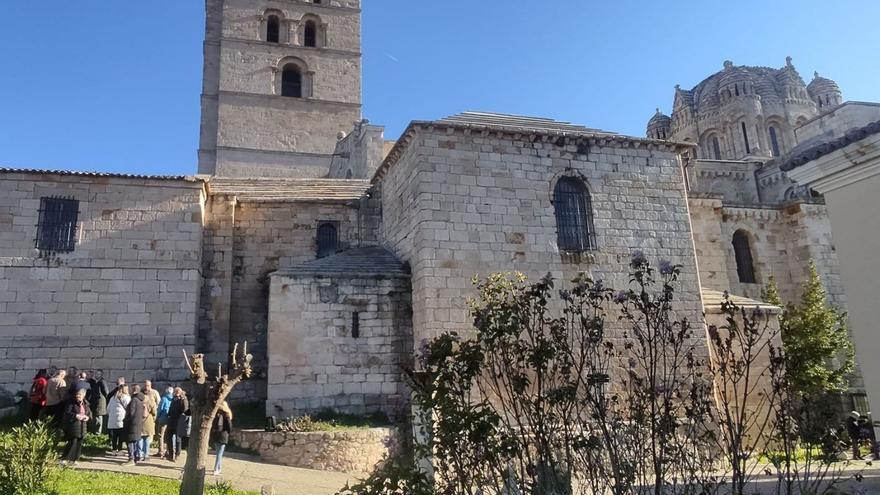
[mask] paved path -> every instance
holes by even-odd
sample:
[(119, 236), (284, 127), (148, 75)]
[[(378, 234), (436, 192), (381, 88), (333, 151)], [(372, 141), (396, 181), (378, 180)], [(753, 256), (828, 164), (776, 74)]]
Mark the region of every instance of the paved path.
[[(223, 474), (217, 478), (210, 474), (213, 467), (214, 455), (209, 456), (211, 465), (205, 480), (208, 485), (213, 484), (215, 480), (220, 479), (231, 482), (236, 489), (260, 492), (262, 486), (271, 485), (277, 495), (334, 495), (350, 481), (356, 481), (356, 475), (341, 473), (317, 471), (274, 465), (261, 462), (258, 457), (234, 453), (226, 453), (223, 462)], [(185, 453), (178, 462), (174, 463), (155, 457), (137, 466), (123, 466), (127, 458), (114, 456), (84, 458), (79, 464), (78, 469), (110, 471), (173, 479), (180, 479), (185, 458)]]

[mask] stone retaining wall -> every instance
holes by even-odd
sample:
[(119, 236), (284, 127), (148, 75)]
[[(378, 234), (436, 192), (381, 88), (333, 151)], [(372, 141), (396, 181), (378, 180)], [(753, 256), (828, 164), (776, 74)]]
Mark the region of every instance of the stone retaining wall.
[(371, 473), (387, 455), (393, 453), (399, 444), (398, 432), (392, 428), (374, 428), (327, 432), (266, 432), (259, 430), (241, 430), (233, 431), (230, 439), (231, 443), (241, 448), (252, 450), (260, 454), (262, 460), (288, 466), (308, 469), (354, 473)]

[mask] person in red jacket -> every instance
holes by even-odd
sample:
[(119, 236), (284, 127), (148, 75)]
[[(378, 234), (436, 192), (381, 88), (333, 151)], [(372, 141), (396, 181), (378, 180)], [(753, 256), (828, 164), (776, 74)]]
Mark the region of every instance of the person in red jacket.
[(46, 406), (46, 392), (48, 381), (48, 373), (46, 369), (40, 369), (34, 377), (30, 394), (30, 402), (31, 406), (30, 413), (30, 420), (35, 421), (39, 419), (42, 411)]

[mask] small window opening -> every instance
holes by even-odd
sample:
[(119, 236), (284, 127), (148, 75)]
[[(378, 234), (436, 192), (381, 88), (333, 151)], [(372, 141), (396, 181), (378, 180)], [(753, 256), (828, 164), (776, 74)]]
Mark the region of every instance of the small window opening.
[(317, 47), (317, 25), (315, 21), (307, 21), (305, 25), (304, 32), (304, 46), (309, 47)]
[(734, 232), (733, 239), (733, 245), (739, 281), (742, 283), (755, 284), (756, 280), (750, 243), (748, 234), (741, 230)]
[(63, 198), (43, 197), (41, 201), (38, 220), (36, 242), (36, 248), (42, 251), (53, 252), (72, 252), (75, 248), (77, 229), (79, 201), (71, 198)]
[(356, 339), (360, 337), (360, 313), (356, 311), (352, 312), (352, 316), (351, 331), (352, 338)]
[(563, 177), (557, 182), (554, 193), (554, 204), (557, 227), (557, 241), (559, 250), (567, 252), (583, 252), (597, 249), (597, 245), (593, 219), (593, 214), (590, 194), (585, 184), (579, 179), (572, 177)]
[(267, 20), (267, 36), (266, 41), (272, 43), (280, 43), (280, 18), (275, 15), (270, 15)]
[(302, 75), (300, 69), (296, 65), (290, 64), (284, 67), (282, 75), (282, 96), (300, 98), (303, 96), (303, 92)]
[(721, 160), (722, 158), (719, 140), (717, 136), (713, 136), (712, 139), (712, 145), (714, 157), (717, 160)]
[(741, 126), (744, 142), (746, 155), (750, 153), (750, 146), (748, 137), (747, 128), (745, 122), (741, 122)]
[(318, 227), (317, 234), (317, 257), (320, 258), (326, 257), (336, 253), (338, 250), (338, 234), (336, 226), (331, 223), (323, 223)]
[(768, 131), (769, 131), (769, 135), (771, 143), (771, 147), (772, 155), (776, 157), (780, 156), (780, 148), (778, 140), (777, 133), (775, 127), (771, 126)]

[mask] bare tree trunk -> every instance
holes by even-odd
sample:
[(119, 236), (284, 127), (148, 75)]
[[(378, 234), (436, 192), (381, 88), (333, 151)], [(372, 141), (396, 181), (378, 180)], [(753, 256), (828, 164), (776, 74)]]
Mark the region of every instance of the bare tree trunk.
[(190, 406), (192, 417), (192, 431), (197, 434), (192, 435), (187, 450), (187, 458), (183, 473), (183, 477), (179, 495), (205, 495), (205, 473), (208, 457), (208, 450), (212, 423), (221, 405), (239, 382), (250, 377), (252, 373), (251, 365), (252, 357), (247, 351), (247, 342), (243, 346), (242, 359), (238, 360), (238, 344), (233, 348), (231, 359), (231, 369), (229, 374), (222, 374), (222, 365), (218, 364), (216, 377), (209, 378), (204, 365), (204, 355), (196, 354), (188, 358), (184, 350), (184, 358), (191, 375), (192, 388)]

